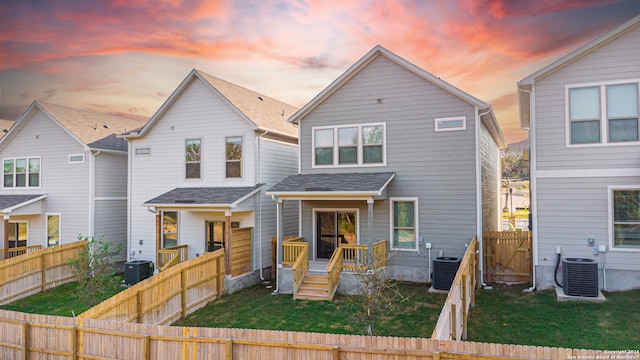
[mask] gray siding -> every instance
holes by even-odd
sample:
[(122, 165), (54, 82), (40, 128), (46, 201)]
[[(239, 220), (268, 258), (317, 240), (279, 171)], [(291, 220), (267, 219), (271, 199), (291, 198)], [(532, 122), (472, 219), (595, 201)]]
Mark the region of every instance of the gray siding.
[[(476, 234), (477, 222), (475, 119), (476, 109), (468, 103), (380, 55), (300, 121), (301, 169), (303, 173), (369, 172), (393, 171), (396, 175), (388, 188), (387, 197), (417, 197), (419, 204), (419, 236), (433, 245), (432, 251), (435, 255), (440, 251), (449, 256), (461, 256), (464, 252), (466, 243)], [(312, 127), (319, 126), (386, 122), (386, 166), (323, 168), (312, 168)], [(367, 232), (367, 211), (366, 202), (312, 202), (304, 201), (302, 217), (303, 237), (308, 240), (313, 239), (312, 228), (312, 207), (356, 208), (360, 208), (360, 238), (365, 240)], [(374, 202), (374, 239), (390, 239), (389, 213), (389, 200)], [(429, 269), (424, 247), (420, 247), (420, 252), (398, 251), (396, 257), (400, 264), (424, 269)], [(435, 118), (449, 117), (466, 116), (466, 130), (441, 132), (435, 132)]]
[(500, 169), (500, 161), (499, 150), (497, 145), (484, 125), (481, 128), (481, 173), (482, 195), (482, 231), (498, 231), (502, 228), (500, 221), (501, 217), (500, 200), (500, 185), (501, 180)]
[(121, 200), (96, 200), (95, 207), (95, 216), (94, 235), (96, 239), (100, 239), (113, 244), (114, 251), (119, 243), (122, 246), (117, 257), (117, 261), (125, 261), (127, 257), (126, 235), (127, 231), (126, 223), (127, 219), (126, 215), (127, 203), (125, 198)]
[(126, 198), (127, 180), (127, 158), (126, 154), (119, 155), (111, 154), (101, 153), (94, 157), (95, 165), (95, 197), (122, 197)]
[(84, 152), (83, 146), (75, 140), (62, 128), (41, 111), (36, 111), (32, 118), (28, 120), (16, 135), (5, 147), (0, 154), (1, 158), (32, 157), (41, 157), (41, 173), (40, 177), (41, 187), (37, 189), (18, 188), (1, 190), (3, 194), (47, 194), (42, 215), (25, 217), (29, 222), (28, 226), (29, 234), (28, 244), (46, 246), (46, 213), (53, 213), (60, 214), (61, 218), (60, 229), (60, 244), (76, 241), (78, 234), (89, 235), (89, 207), (90, 203), (89, 184), (89, 162), (74, 164), (68, 164), (68, 155), (73, 154), (79, 154)]
[(639, 80), (640, 74), (640, 26), (634, 30), (611, 42), (544, 78), (535, 83), (535, 129), (537, 170), (560, 170), (589, 168), (594, 169), (602, 169), (638, 167), (640, 156), (640, 145), (600, 146), (573, 148), (566, 148), (565, 111), (565, 85), (622, 80)]

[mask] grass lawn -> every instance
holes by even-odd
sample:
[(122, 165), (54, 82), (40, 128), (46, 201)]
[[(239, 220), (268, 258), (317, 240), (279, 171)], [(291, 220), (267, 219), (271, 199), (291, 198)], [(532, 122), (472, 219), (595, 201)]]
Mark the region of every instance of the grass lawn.
[[(78, 282), (70, 282), (31, 296), (20, 299), (8, 304), (0, 306), (0, 309), (29, 313), (61, 316), (72, 317), (80, 314), (91, 307), (83, 304), (79, 298), (77, 288)], [(111, 296), (124, 289), (121, 287), (114, 293)]]
[(545, 290), (527, 294), (521, 291), (528, 286), (499, 287), (493, 290), (480, 290), (476, 297), (476, 305), (470, 312), (468, 332), (468, 340), (482, 342), (587, 349), (612, 350), (637, 350), (640, 343), (640, 307), (637, 302), (640, 297), (640, 290), (621, 292), (604, 293), (607, 301), (603, 303), (592, 303), (579, 301), (557, 302), (554, 290)]
[[(272, 289), (267, 289), (261, 284), (230, 295), (226, 295), (172, 325), (181, 326), (235, 328), (294, 331), (342, 334), (364, 334), (364, 329), (355, 325), (349, 318), (350, 297), (336, 294), (334, 301), (317, 301), (293, 300), (291, 294), (271, 295)], [(402, 303), (398, 312), (383, 324), (376, 324), (376, 335), (404, 337), (430, 337), (437, 321), (441, 309), (447, 295), (428, 293), (428, 285), (402, 283), (398, 285), (404, 297), (408, 297), (408, 301)]]

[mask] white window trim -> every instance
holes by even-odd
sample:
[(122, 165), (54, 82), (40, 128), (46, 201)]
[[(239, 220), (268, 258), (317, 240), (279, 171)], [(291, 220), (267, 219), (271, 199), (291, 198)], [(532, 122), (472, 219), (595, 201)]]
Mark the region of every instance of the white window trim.
[[(18, 156), (19, 157), (2, 158), (3, 166), (3, 172), (2, 185), (2, 189), (11, 190), (37, 189), (40, 189), (42, 186), (42, 175), (43, 171), (42, 166), (42, 161), (40, 156), (28, 156), (24, 157)], [(29, 174), (27, 169), (26, 177), (27, 186), (23, 187), (15, 187), (15, 175), (16, 177), (15, 168), (15, 163), (16, 159), (26, 159), (27, 163), (27, 168), (28, 170), (28, 163), (30, 159), (38, 159), (40, 163), (39, 180), (39, 186), (35, 187), (28, 186), (29, 180)], [(14, 163), (14, 172), (13, 170), (14, 182), (13, 180), (14, 186), (12, 187), (4, 187), (4, 161), (13, 159)]]
[[(27, 245), (28, 247), (29, 235), (29, 222), (25, 220), (11, 220), (10, 219), (9, 224), (22, 223), (26, 224), (26, 237)], [(18, 236), (18, 234), (15, 235)]]
[(43, 248), (48, 248), (49, 244), (48, 221), (49, 216), (58, 216), (58, 244), (55, 246), (59, 246), (62, 245), (62, 218), (61, 213), (46, 213), (45, 216), (45, 225), (46, 229), (45, 234), (45, 240)]
[[(639, 145), (640, 141), (616, 142), (609, 142), (608, 137), (607, 97), (606, 92), (606, 86), (613, 85), (630, 84), (635, 83), (638, 87), (639, 98), (638, 101), (639, 106), (638, 113), (640, 117), (640, 79), (627, 79), (625, 80), (617, 80), (598, 82), (593, 82), (570, 84), (565, 84), (565, 96), (564, 100), (565, 112), (565, 144), (566, 148), (595, 147), (620, 146)], [(582, 88), (585, 87), (600, 87), (600, 142), (596, 143), (571, 144), (571, 126), (570, 115), (569, 90), (575, 88)], [(640, 119), (639, 120), (639, 128), (640, 126)]]
[[(78, 164), (85, 163), (85, 155), (83, 154), (69, 154), (68, 159), (68, 163), (71, 164)], [(74, 157), (78, 157), (81, 156), (82, 158), (82, 160), (74, 161), (71, 159)]]
[[(418, 197), (393, 197), (389, 199), (389, 219), (390, 235), (389, 239), (390, 243), (390, 250), (397, 251), (404, 251), (419, 252), (419, 206), (419, 202)], [(411, 249), (407, 248), (394, 248), (394, 217), (393, 208), (394, 202), (414, 202), (415, 206), (414, 211), (415, 235), (415, 248)]]
[[(151, 146), (141, 146), (143, 147), (138, 147), (134, 149), (134, 156), (151, 156), (152, 152), (152, 150)], [(138, 151), (139, 150), (148, 150), (148, 153), (139, 154)]]
[[(466, 116), (457, 116), (457, 117), (435, 118), (435, 131), (437, 132), (456, 131), (466, 130)], [(444, 122), (453, 121), (460, 121), (458, 120), (462, 120), (462, 126), (452, 127), (439, 127), (440, 123)]]
[[(224, 163), (223, 171), (224, 177), (223, 177), (225, 181), (239, 181), (244, 180), (245, 176), (245, 172), (246, 148), (247, 141), (244, 135), (225, 135), (223, 138), (224, 143), (223, 144), (223, 165)], [(228, 138), (232, 138), (234, 137), (240, 137), (242, 140), (242, 154), (240, 162), (241, 164), (240, 173), (241, 171), (241, 177), (228, 177), (226, 168), (227, 164), (226, 144)]]
[[(364, 123), (324, 126), (312, 127), (311, 132), (311, 160), (312, 168), (335, 168), (358, 167), (379, 167), (386, 166), (387, 139), (386, 136), (386, 122), (378, 122), (374, 123)], [(362, 143), (362, 127), (382, 126), (383, 130), (382, 157), (382, 163), (370, 163), (365, 164), (363, 160), (363, 150), (364, 146)], [(358, 142), (357, 147), (358, 155), (358, 161), (354, 164), (339, 164), (339, 155), (338, 132), (337, 130), (341, 128), (353, 128), (354, 126), (358, 131)], [(315, 164), (315, 130), (333, 129), (333, 135), (334, 139), (333, 144), (333, 164), (319, 165)]]
[(312, 208), (312, 220), (313, 242), (312, 247), (313, 259), (317, 259), (317, 253), (316, 255), (317, 247), (317, 212), (356, 212), (356, 244), (361, 244), (360, 231), (360, 219), (359, 208)]
[(609, 251), (616, 252), (640, 252), (640, 247), (636, 248), (622, 248), (614, 246), (614, 231), (615, 231), (613, 223), (614, 219), (614, 213), (613, 192), (617, 190), (636, 190), (640, 191), (640, 185), (610, 185), (606, 188), (608, 188), (608, 237), (608, 243)]

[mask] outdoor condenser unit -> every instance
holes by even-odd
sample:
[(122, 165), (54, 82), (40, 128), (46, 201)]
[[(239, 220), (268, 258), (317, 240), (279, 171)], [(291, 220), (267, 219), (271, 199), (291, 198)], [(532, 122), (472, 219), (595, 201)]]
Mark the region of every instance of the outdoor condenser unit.
[(436, 257), (433, 261), (433, 270), (432, 274), (433, 278), (432, 285), (434, 289), (441, 290), (448, 290), (450, 289), (459, 267), (461, 262), (461, 258), (449, 257)]
[(597, 297), (599, 293), (598, 272), (597, 262), (592, 259), (578, 258), (565, 258), (563, 261), (563, 290), (566, 295), (572, 296)]

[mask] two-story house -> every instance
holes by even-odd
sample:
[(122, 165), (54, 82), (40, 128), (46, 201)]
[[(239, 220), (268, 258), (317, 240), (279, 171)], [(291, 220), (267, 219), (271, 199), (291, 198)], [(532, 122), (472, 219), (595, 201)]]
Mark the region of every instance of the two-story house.
[[(286, 120), (298, 109), (277, 100), (196, 70), (192, 70), (143, 128), (123, 136), (129, 141), (129, 166), (128, 249), (129, 260), (148, 260), (161, 263), (159, 256), (163, 249), (181, 247), (186, 249), (189, 259), (221, 248), (225, 249), (228, 279), (226, 286), (267, 277), (262, 270), (271, 267), (271, 238), (276, 234), (276, 206), (264, 193), (265, 186), (271, 186), (297, 170), (297, 129)], [(297, 226), (297, 205), (293, 204), (286, 210), (286, 216), (294, 219), (292, 226)]]
[(47, 247), (77, 241), (79, 234), (122, 244), (123, 248), (118, 259), (125, 260), (127, 189), (127, 144), (125, 140), (116, 138), (116, 135), (143, 126), (145, 121), (134, 120), (41, 102), (33, 102), (0, 141), (0, 153), (3, 163), (3, 180), (0, 195), (0, 211), (5, 219), (2, 223), (4, 258), (11, 247), (36, 246)]
[(622, 290), (640, 287), (640, 135), (639, 131), (640, 41), (640, 15), (564, 56), (522, 80), (518, 84), (522, 128), (529, 130), (530, 150), (532, 218), (533, 222), (534, 287), (545, 288), (565, 284), (559, 260), (569, 258), (588, 259), (596, 262), (600, 290)]
[[(499, 148), (504, 146), (504, 140), (490, 105), (464, 92), (380, 46), (376, 46), (289, 119), (299, 130), (300, 171), (267, 190), (280, 207), (294, 201), (300, 201), (299, 235), (309, 244), (309, 260), (326, 262), (339, 244), (370, 244), (384, 239), (393, 255), (389, 264), (392, 277), (417, 282), (430, 282), (430, 256), (461, 257), (472, 238), (477, 235), (481, 239), (483, 230), (499, 230), (501, 222), (499, 198), (500, 182)], [(280, 282), (278, 291), (291, 292), (291, 286)], [(278, 247), (281, 243), (287, 231), (278, 231)], [(278, 226), (288, 226), (289, 219), (283, 216)]]

